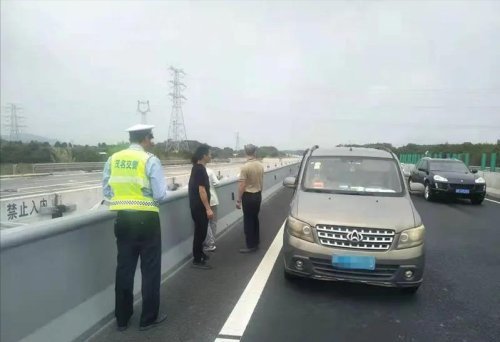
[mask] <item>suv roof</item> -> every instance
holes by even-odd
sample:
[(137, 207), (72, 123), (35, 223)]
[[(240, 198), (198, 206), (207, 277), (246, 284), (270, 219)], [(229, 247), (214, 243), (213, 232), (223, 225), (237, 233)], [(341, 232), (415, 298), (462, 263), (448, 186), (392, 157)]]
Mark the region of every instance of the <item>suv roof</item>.
[(339, 147), (335, 148), (318, 148), (313, 151), (311, 155), (314, 156), (350, 156), (361, 157), (384, 158), (393, 158), (393, 155), (389, 152), (385, 150), (372, 148), (345, 147)]

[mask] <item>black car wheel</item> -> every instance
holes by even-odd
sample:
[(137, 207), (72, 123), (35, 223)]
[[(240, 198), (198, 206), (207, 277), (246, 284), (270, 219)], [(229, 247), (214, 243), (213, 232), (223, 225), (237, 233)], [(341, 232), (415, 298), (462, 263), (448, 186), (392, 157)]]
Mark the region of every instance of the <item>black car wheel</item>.
[(435, 196), (434, 197), (434, 193), (429, 183), (426, 183), (425, 185), (424, 194), (424, 198), (428, 201), (433, 201)]
[(470, 198), (472, 204), (476, 205), (480, 205), (483, 201), (484, 200), (484, 196), (474, 196)]
[(283, 272), (284, 278), (288, 281), (292, 281), (290, 282), (296, 281), (299, 277), (289, 272), (287, 272), (284, 268), (284, 274)]
[(403, 294), (412, 295), (416, 293), (418, 291), (419, 287), (420, 286), (415, 286), (411, 287), (408, 287), (400, 288), (400, 290)]

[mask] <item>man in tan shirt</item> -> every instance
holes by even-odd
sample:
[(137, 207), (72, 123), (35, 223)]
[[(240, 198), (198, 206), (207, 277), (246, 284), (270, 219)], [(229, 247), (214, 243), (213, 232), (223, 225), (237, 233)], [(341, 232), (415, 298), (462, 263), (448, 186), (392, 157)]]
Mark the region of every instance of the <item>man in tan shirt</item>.
[(262, 194), (264, 169), (262, 163), (256, 159), (256, 155), (257, 147), (251, 144), (249, 144), (244, 147), (247, 157), (247, 161), (241, 169), (240, 173), (238, 197), (236, 205), (238, 209), (243, 209), (244, 223), (244, 231), (246, 239), (246, 248), (240, 249), (240, 253), (250, 253), (257, 250), (260, 242), (259, 235), (259, 220), (258, 216), (260, 209), (262, 198)]

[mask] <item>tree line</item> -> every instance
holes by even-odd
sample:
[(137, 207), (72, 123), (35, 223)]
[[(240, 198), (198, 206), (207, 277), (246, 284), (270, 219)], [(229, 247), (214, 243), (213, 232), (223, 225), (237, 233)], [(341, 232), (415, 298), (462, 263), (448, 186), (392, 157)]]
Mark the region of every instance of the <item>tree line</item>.
[[(106, 161), (112, 154), (128, 147), (129, 142), (122, 142), (112, 145), (104, 143), (98, 143), (97, 146), (83, 145), (78, 145), (65, 142), (56, 142), (52, 145), (47, 142), (42, 142), (32, 141), (28, 143), (24, 143), (20, 141), (13, 142), (4, 140), (0, 140), (0, 163), (44, 163), (67, 162), (93, 162)], [(151, 152), (158, 156), (161, 160), (174, 159), (190, 159), (191, 155), (194, 151), (201, 143), (194, 140), (188, 141), (189, 151), (171, 152), (167, 151), (165, 142), (155, 144)], [(229, 147), (220, 148), (211, 146), (212, 158), (225, 159), (236, 157), (244, 157), (244, 153), (242, 150), (236, 151)], [(273, 146), (261, 146), (258, 150), (258, 158), (273, 157), (281, 157), (286, 155)]]
[(500, 163), (500, 140), (496, 144), (486, 143), (482, 143), (474, 144), (470, 142), (466, 142), (459, 144), (450, 144), (446, 143), (442, 144), (427, 145), (421, 145), (412, 143), (399, 147), (395, 147), (389, 143), (380, 143), (360, 145), (340, 145), (343, 146), (362, 147), (381, 148), (391, 149), (398, 157), (402, 154), (425, 154), (426, 152), (432, 155), (435, 153), (448, 153), (452, 154), (469, 153), (470, 157), (470, 165), (474, 165), (479, 166), (481, 163), (482, 154), (485, 153), (490, 157), (491, 153), (497, 153), (497, 164)]

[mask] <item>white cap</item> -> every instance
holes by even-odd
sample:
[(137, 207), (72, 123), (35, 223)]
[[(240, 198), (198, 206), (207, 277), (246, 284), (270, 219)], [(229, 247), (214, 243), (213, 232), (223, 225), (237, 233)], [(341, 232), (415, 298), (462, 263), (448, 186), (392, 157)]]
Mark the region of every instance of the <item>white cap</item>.
[(152, 125), (141, 124), (137, 124), (133, 126), (132, 126), (125, 130), (128, 132), (141, 131), (146, 131), (151, 130), (156, 126)]

